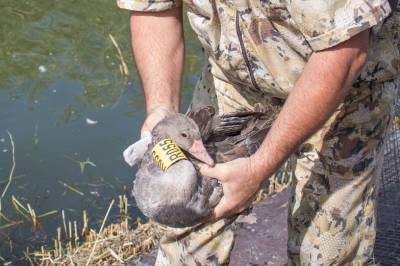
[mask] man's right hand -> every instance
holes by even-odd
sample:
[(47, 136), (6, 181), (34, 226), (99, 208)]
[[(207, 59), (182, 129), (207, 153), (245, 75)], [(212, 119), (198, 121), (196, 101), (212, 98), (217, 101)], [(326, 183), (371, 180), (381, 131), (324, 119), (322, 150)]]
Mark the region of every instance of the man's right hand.
[(162, 106), (154, 108), (151, 112), (148, 113), (147, 117), (144, 122), (141, 131), (141, 138), (144, 138), (150, 135), (152, 130), (158, 122), (159, 122), (167, 116), (172, 114), (175, 112), (172, 110)]

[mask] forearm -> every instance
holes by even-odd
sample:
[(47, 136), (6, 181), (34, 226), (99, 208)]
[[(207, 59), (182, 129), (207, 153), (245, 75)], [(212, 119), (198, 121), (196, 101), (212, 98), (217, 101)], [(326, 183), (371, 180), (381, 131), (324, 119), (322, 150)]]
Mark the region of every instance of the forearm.
[(319, 129), (333, 113), (347, 94), (353, 82), (358, 75), (367, 57), (368, 40), (369, 32), (363, 32), (346, 42), (333, 48), (314, 53), (306, 65), (303, 73), (295, 85), (277, 118), (258, 152), (251, 157), (252, 168), (255, 176), (260, 178), (272, 175), (297, 147)]
[(154, 13), (138, 12), (132, 12), (130, 23), (131, 27), (131, 35), (132, 47), (137, 67), (145, 94), (147, 114), (152, 112), (156, 107), (163, 107), (176, 112), (179, 111), (180, 92), (184, 60), (184, 43), (182, 21), (182, 11), (180, 6), (176, 8), (168, 11)]

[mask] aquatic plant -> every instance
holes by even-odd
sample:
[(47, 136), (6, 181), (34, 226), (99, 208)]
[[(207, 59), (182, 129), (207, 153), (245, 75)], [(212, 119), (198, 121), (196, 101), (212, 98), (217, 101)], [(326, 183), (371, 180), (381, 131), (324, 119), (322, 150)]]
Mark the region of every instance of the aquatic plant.
[(6, 184), (5, 188), (4, 188), (2, 193), (0, 196), (0, 213), (2, 213), (2, 200), (6, 194), (10, 186), (13, 179), (13, 175), (15, 170), (16, 164), (15, 149), (15, 145), (12, 134), (8, 131), (7, 132), (7, 133), (9, 136), (12, 149), (12, 164), (10, 172), (8, 179), (8, 181)]

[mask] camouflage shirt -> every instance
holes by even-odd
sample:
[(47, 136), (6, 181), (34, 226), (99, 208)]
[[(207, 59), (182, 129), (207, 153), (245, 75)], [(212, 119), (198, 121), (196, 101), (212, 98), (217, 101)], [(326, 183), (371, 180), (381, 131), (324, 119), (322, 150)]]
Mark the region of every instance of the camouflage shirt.
[[(358, 82), (367, 81), (381, 82), (393, 79), (399, 73), (399, 36), (398, 31), (400, 23), (399, 11), (393, 12), (388, 0), (238, 0), (230, 1), (214, 0), (210, 1), (192, 0), (186, 0), (189, 20), (200, 41), (207, 52), (214, 76), (230, 83), (252, 88), (275, 97), (286, 98), (288, 94), (301, 74), (306, 63), (312, 53), (321, 50), (334, 46), (369, 28), (372, 28), (369, 59), (360, 75)], [(117, 0), (119, 7), (130, 10), (154, 12), (166, 10), (182, 4), (179, 0)]]

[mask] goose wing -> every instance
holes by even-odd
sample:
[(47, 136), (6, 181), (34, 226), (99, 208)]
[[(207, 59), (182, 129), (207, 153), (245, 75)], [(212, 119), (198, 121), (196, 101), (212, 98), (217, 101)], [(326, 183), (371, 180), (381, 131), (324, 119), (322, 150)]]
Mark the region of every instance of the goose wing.
[(216, 161), (218, 163), (230, 161), (242, 157), (247, 157), (255, 153), (260, 146), (269, 130), (278, 113), (278, 109), (268, 113), (255, 111), (240, 111), (226, 114), (219, 116), (219, 123), (215, 125), (212, 132), (213, 132), (205, 144), (207, 149), (211, 155)]

